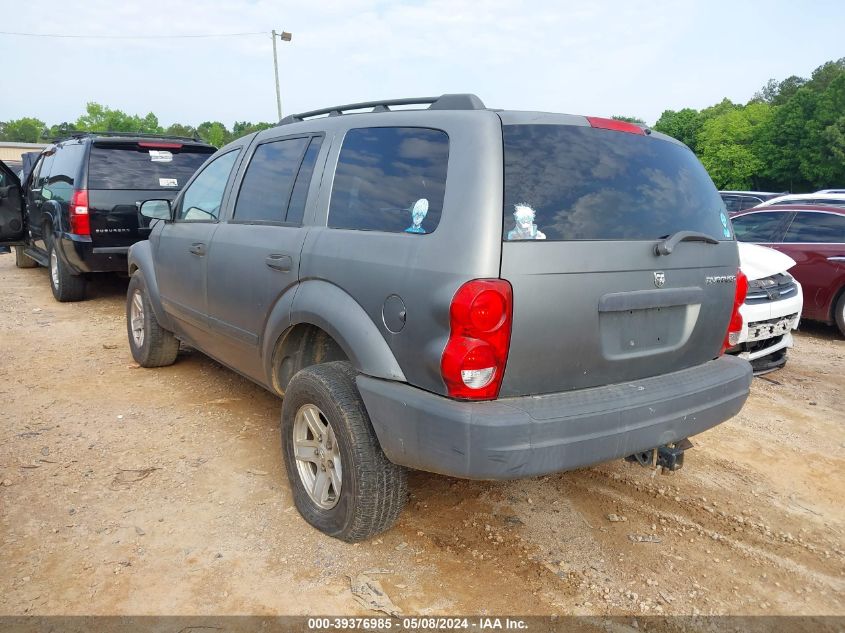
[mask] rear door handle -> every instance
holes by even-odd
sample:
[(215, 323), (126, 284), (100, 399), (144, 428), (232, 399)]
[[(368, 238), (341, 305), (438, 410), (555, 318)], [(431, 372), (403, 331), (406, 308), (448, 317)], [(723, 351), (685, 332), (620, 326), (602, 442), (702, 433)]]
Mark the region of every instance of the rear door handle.
[(271, 254), (265, 258), (265, 262), (268, 267), (272, 269), (284, 272), (290, 271), (292, 267), (292, 259), (289, 255), (279, 254)]
[(199, 256), (204, 256), (206, 253), (206, 245), (203, 243), (194, 243), (190, 246), (189, 251), (190, 253)]

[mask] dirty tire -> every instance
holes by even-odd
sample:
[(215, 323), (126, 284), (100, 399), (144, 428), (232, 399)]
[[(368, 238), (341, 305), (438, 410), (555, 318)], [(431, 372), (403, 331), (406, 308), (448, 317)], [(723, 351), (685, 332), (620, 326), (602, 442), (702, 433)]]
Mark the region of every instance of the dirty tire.
[(835, 306), (835, 322), (841, 334), (845, 337), (845, 289), (843, 289)]
[(50, 281), (51, 289), (55, 299), (60, 302), (69, 302), (80, 301), (85, 298), (86, 284), (86, 280), (84, 277), (72, 274), (62, 259), (55, 250), (54, 244), (51, 239), (48, 248), (48, 259), (50, 275)]
[[(407, 483), (405, 469), (389, 461), (382, 451), (355, 383), (355, 371), (348, 362), (332, 362), (310, 366), (300, 371), (293, 377), (286, 390), (282, 410), (281, 432), (285, 464), (296, 507), (307, 522), (327, 535), (349, 542), (365, 540), (390, 528), (398, 518), (407, 500)], [(313, 501), (300, 476), (294, 454), (294, 425), (296, 414), (305, 405), (317, 406), (332, 427), (341, 459), (341, 490), (335, 505), (329, 509), (322, 508)]]
[(24, 247), (20, 246), (15, 246), (15, 264), (17, 268), (34, 268), (38, 266), (37, 262), (24, 254)]
[[(157, 320), (149, 299), (148, 293), (143, 276), (139, 270), (132, 275), (128, 287), (126, 305), (126, 316), (128, 340), (131, 353), (135, 361), (140, 365), (147, 368), (166, 366), (174, 363), (178, 354), (179, 342), (173, 334), (161, 327)], [(133, 331), (133, 304), (136, 300), (140, 303), (142, 310), (142, 334), (140, 342), (136, 342), (136, 337)]]

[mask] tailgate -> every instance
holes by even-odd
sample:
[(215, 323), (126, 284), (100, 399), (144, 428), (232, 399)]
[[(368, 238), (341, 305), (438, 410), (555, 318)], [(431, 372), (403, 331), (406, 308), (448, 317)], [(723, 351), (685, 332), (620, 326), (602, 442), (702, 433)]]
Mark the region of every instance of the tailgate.
[(139, 221), (144, 220), (144, 229), (148, 227), (148, 219), (140, 217), (137, 204), (149, 199), (164, 199), (173, 200), (177, 192), (157, 190), (136, 191), (130, 190), (89, 190), (89, 212), (91, 236), (95, 247), (118, 247), (129, 246), (142, 239), (146, 239), (148, 231), (139, 229)]
[[(738, 258), (721, 199), (702, 166), (686, 147), (671, 141), (639, 134), (590, 127), (585, 125), (522, 124), (504, 126), (505, 172), (505, 208), (501, 276), (512, 284), (514, 297), (512, 339), (500, 396), (549, 393), (625, 382), (677, 371), (703, 363), (719, 356), (732, 309)], [(670, 255), (657, 255), (654, 248), (661, 239), (681, 231), (693, 231), (710, 236), (718, 243), (680, 241)]]

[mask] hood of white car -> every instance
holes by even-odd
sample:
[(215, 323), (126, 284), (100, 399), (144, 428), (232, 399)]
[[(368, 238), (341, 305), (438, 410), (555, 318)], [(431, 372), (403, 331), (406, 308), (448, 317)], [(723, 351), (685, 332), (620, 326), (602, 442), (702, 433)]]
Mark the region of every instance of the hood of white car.
[(737, 242), (741, 269), (750, 280), (760, 279), (778, 273), (786, 272), (797, 263), (792, 258), (776, 250), (749, 243)]

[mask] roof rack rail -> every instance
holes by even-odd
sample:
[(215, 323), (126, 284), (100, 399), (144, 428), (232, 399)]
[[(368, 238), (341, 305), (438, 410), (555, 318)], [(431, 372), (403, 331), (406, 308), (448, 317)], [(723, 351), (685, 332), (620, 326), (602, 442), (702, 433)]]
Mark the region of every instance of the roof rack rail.
[(162, 139), (175, 139), (194, 142), (203, 140), (196, 135), (192, 137), (163, 134), (157, 134), (133, 132), (107, 131), (72, 131), (61, 137), (56, 138), (51, 142), (56, 143), (64, 140), (85, 138), (97, 136), (106, 137), (120, 137), (139, 138)]
[(342, 105), (285, 116), (278, 124), (283, 125), (303, 121), (307, 119), (323, 115), (336, 116), (347, 115), (347, 111), (368, 110), (372, 112), (385, 112), (390, 111), (390, 106), (419, 105), (428, 104), (428, 109), (435, 110), (481, 110), (486, 109), (480, 98), (473, 94), (445, 94), (438, 97), (424, 97), (374, 101)]

